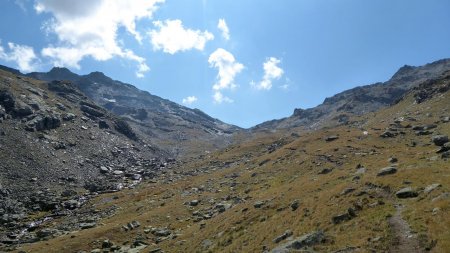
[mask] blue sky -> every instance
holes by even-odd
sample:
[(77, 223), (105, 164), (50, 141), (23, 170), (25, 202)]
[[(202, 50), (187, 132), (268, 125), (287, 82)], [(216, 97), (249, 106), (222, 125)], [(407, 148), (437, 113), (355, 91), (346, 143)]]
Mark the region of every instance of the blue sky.
[(100, 70), (112, 78), (129, 83), (154, 94), (192, 108), (198, 108), (219, 119), (243, 127), (249, 127), (267, 120), (289, 116), (295, 108), (308, 108), (320, 104), (325, 98), (352, 87), (387, 80), (402, 65), (421, 65), (450, 56), (450, 0), (383, 0), (371, 1), (349, 0), (250, 0), (230, 1), (208, 0), (78, 0), (0, 0), (0, 64), (17, 68), (24, 72), (47, 71), (54, 66), (63, 66), (81, 75)]

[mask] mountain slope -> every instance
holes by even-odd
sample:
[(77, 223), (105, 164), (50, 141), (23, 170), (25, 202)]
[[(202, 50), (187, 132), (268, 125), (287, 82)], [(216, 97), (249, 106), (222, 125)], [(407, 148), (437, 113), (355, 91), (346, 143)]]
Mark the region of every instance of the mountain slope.
[[(101, 220), (102, 225), (57, 236), (48, 234), (40, 242), (18, 248), (27, 252), (110, 251), (134, 248), (136, 252), (383, 252), (415, 253), (420, 252), (447, 252), (450, 247), (450, 181), (449, 172), (450, 150), (450, 70), (438, 78), (423, 82), (403, 96), (396, 104), (372, 113), (350, 117), (351, 124), (305, 132), (301, 128), (283, 129), (274, 133), (261, 133), (252, 140), (233, 145), (224, 150), (186, 160), (174, 169), (155, 178), (155, 182), (141, 185), (135, 189), (99, 196), (88, 203), (100, 210), (107, 210), (112, 207), (119, 207), (114, 214)], [(58, 227), (70, 218), (63, 217), (38, 227), (38, 231)]]
[(87, 75), (80, 76), (71, 72), (67, 69), (63, 68), (53, 68), (49, 73), (31, 73), (27, 75), (37, 79), (49, 81), (54, 80), (69, 80), (75, 83), (77, 87), (98, 104), (118, 115), (126, 117), (135, 130), (150, 139), (162, 147), (168, 149), (175, 154), (192, 154), (226, 146), (231, 140), (231, 134), (241, 129), (239, 128), (222, 122), (209, 116), (198, 109), (192, 109), (188, 108), (138, 89), (132, 85), (113, 80), (100, 72), (94, 72)]
[(397, 71), (391, 79), (386, 82), (357, 87), (340, 93), (325, 99), (323, 103), (316, 107), (308, 109), (295, 109), (292, 116), (278, 120), (274, 120), (262, 123), (252, 128), (252, 130), (261, 130), (286, 129), (296, 127), (303, 127), (309, 129), (317, 129), (326, 126), (331, 126), (348, 123), (350, 115), (360, 115), (378, 110), (392, 104), (399, 99), (413, 87), (428, 79), (438, 78), (441, 74), (450, 69), (450, 59), (443, 59), (420, 67), (404, 66)]
[[(13, 244), (19, 241), (30, 241), (30, 237), (23, 237), (21, 231), (28, 229), (32, 230), (36, 225), (36, 220), (44, 213), (50, 217), (72, 214), (91, 197), (103, 192), (112, 192), (129, 187), (133, 187), (143, 179), (153, 177), (168, 167), (167, 161), (173, 161), (168, 154), (151, 143), (141, 139), (124, 120), (112, 114), (95, 104), (71, 83), (66, 81), (43, 82), (13, 73), (0, 70), (0, 252), (3, 244)], [(95, 219), (107, 213), (95, 213), (91, 211), (83, 215)]]

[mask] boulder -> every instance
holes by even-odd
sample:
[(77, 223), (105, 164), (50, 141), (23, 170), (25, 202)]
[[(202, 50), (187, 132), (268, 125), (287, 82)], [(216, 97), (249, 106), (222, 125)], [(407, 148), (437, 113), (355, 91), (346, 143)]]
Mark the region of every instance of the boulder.
[(100, 129), (109, 129), (110, 127), (108, 123), (104, 120), (100, 120), (98, 125)]
[(392, 138), (396, 136), (398, 134), (390, 131), (386, 131), (384, 132), (380, 135), (380, 137), (385, 138)]
[(13, 115), (20, 118), (28, 116), (32, 114), (33, 114), (33, 112), (32, 108), (23, 102), (21, 101), (17, 101), (14, 108), (13, 109)]
[(377, 176), (383, 176), (387, 175), (394, 174), (398, 171), (397, 170), (395, 167), (391, 166), (389, 167), (387, 167), (380, 170), (377, 174)]
[(67, 113), (63, 115), (63, 120), (66, 121), (70, 121), (76, 118), (76, 115), (72, 113)]
[(297, 210), (300, 205), (300, 204), (299, 200), (294, 200), (290, 205), (292, 211), (293, 211)]
[(264, 204), (264, 202), (262, 201), (256, 201), (254, 204), (254, 208), (261, 208)]
[(410, 187), (407, 187), (400, 190), (395, 193), (398, 198), (413, 198), (418, 196), (418, 193)]
[(36, 232), (37, 237), (41, 238), (45, 238), (53, 235), (58, 231), (54, 229), (45, 228), (41, 230)]
[(449, 142), (449, 139), (447, 135), (434, 135), (436, 136), (432, 136), (432, 141), (435, 145), (439, 146), (443, 146), (445, 143)]
[(440, 146), (439, 150), (436, 151), (436, 153), (440, 153), (445, 152), (450, 150), (450, 142), (448, 142), (446, 143), (441, 146)]
[(171, 232), (169, 229), (165, 228), (157, 228), (153, 230), (152, 233), (153, 234), (156, 236), (163, 237), (168, 236), (172, 233)]
[(196, 200), (191, 200), (189, 203), (190, 206), (197, 206), (199, 204), (199, 200), (198, 200), (194, 199)]
[(424, 193), (429, 193), (438, 188), (442, 186), (440, 185), (442, 184), (436, 183), (429, 185), (424, 189)]
[(327, 174), (331, 172), (332, 172), (333, 169), (329, 168), (324, 168), (317, 174)]
[(274, 243), (278, 243), (284, 240), (293, 235), (293, 232), (290, 230), (286, 230), (285, 232), (274, 239), (273, 240)]
[(0, 105), (1, 105), (5, 108), (6, 112), (8, 112), (12, 110), (15, 106), (15, 103), (16, 101), (13, 95), (9, 91), (5, 90), (1, 90), (0, 93)]
[(302, 248), (308, 247), (321, 243), (325, 240), (325, 236), (323, 232), (321, 231), (317, 231), (315, 232), (309, 233), (302, 236), (294, 239), (286, 243), (285, 244), (275, 248), (270, 252), (273, 253), (286, 253), (294, 251), (304, 249)]
[(53, 115), (39, 115), (34, 118), (26, 123), (26, 130), (31, 131), (40, 131), (53, 129), (57, 128), (61, 126), (61, 120), (59, 116), (60, 115), (55, 114)]
[(389, 163), (397, 163), (398, 161), (399, 160), (395, 157), (390, 157), (388, 160)]
[(91, 116), (96, 117), (102, 117), (106, 114), (105, 113), (99, 110), (86, 105), (81, 105), (80, 108), (80, 110)]
[(96, 223), (94, 222), (88, 222), (86, 223), (80, 223), (79, 226), (81, 229), (88, 229), (92, 228), (96, 226)]
[(325, 139), (326, 142), (329, 142), (339, 139), (339, 137), (335, 135), (330, 135), (332, 136), (327, 136)]

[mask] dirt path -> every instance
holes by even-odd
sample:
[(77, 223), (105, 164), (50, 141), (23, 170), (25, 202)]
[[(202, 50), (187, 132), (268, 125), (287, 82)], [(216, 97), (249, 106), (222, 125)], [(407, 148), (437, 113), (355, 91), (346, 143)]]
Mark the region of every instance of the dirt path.
[(389, 252), (396, 253), (421, 253), (426, 252), (420, 248), (416, 235), (412, 233), (408, 224), (402, 217), (403, 205), (399, 204), (395, 204), (396, 212), (389, 220), (389, 224), (395, 236), (394, 241), (391, 248), (390, 248)]

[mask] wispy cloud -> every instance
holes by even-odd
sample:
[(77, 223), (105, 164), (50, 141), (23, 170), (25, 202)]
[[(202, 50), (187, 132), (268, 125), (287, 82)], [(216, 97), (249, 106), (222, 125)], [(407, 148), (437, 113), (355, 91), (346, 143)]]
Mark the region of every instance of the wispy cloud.
[(227, 24), (225, 20), (226, 19), (219, 19), (217, 27), (221, 31), (222, 35), (222, 36), (225, 40), (229, 40), (230, 38), (230, 32)]
[(180, 51), (185, 51), (195, 49), (202, 51), (204, 48), (207, 42), (214, 39), (214, 35), (207, 31), (203, 32), (199, 30), (186, 29), (183, 27), (182, 20), (175, 20), (155, 21), (154, 24), (158, 29), (156, 30), (151, 30), (149, 33), (150, 37), (154, 50), (161, 50), (165, 53), (174, 54)]
[(46, 12), (52, 14), (53, 18), (45, 22), (44, 30), (56, 34), (59, 43), (55, 46), (48, 46), (42, 50), (42, 55), (51, 58), (54, 65), (80, 68), (79, 62), (86, 57), (91, 57), (95, 60), (100, 61), (104, 61), (109, 60), (114, 57), (118, 57), (136, 62), (137, 66), (136, 76), (143, 77), (144, 73), (150, 70), (144, 58), (135, 54), (132, 50), (125, 47), (118, 37), (118, 30), (122, 27), (135, 38), (138, 42), (142, 42), (142, 36), (140, 32), (136, 30), (136, 22), (143, 19), (151, 19), (153, 14), (158, 7), (158, 4), (164, 2), (164, 0), (119, 0), (111, 1), (107, 0), (75, 1), (36, 0), (35, 9), (38, 13), (42, 13)]
[(218, 69), (217, 82), (213, 85), (214, 95), (213, 97), (215, 102), (219, 103), (226, 102), (233, 102), (230, 98), (225, 97), (222, 93), (223, 90), (234, 89), (236, 86), (234, 82), (235, 76), (239, 73), (244, 69), (244, 65), (236, 61), (233, 55), (229, 52), (221, 48), (216, 49), (209, 57), (208, 61), (210, 66)]
[(25, 72), (31, 72), (36, 70), (37, 63), (39, 59), (36, 55), (32, 47), (24, 45), (19, 45), (9, 42), (8, 44), (9, 52), (6, 52), (4, 48), (0, 44), (0, 59), (10, 62), (15, 62), (18, 66), (19, 70)]
[(252, 82), (251, 85), (257, 89), (262, 90), (269, 90), (272, 88), (272, 84), (273, 80), (279, 79), (284, 74), (284, 70), (279, 67), (278, 64), (282, 62), (278, 59), (274, 57), (270, 57), (266, 60), (267, 61), (263, 63), (264, 75), (261, 82), (257, 83)]

